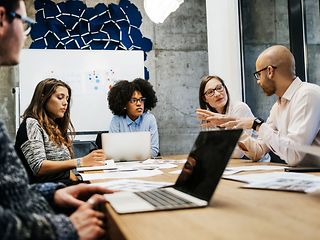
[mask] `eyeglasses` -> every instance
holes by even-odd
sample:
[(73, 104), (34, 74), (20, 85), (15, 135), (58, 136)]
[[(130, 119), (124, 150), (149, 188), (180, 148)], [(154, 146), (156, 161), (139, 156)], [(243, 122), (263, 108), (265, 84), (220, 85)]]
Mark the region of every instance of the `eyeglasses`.
[(219, 86), (218, 84), (215, 88), (211, 88), (207, 90), (204, 94), (206, 97), (210, 97), (214, 96), (216, 90), (218, 93), (222, 93), (224, 91), (224, 87), (221, 83)]
[(136, 98), (132, 98), (128, 101), (133, 104), (137, 104), (138, 102), (143, 103), (147, 100), (145, 99), (147, 98), (143, 97), (138, 99)]
[(253, 73), (253, 74), (257, 81), (258, 80), (260, 79), (261, 72), (268, 69), (269, 66), (275, 69), (277, 68), (277, 67), (270, 65), (269, 65), (264, 68), (260, 70)]
[(36, 23), (34, 20), (26, 16), (22, 16), (19, 14), (15, 12), (10, 12), (9, 14), (11, 17), (20, 19), (23, 23), (24, 27), (24, 33), (26, 36), (29, 35), (29, 34), (31, 30), (32, 25)]

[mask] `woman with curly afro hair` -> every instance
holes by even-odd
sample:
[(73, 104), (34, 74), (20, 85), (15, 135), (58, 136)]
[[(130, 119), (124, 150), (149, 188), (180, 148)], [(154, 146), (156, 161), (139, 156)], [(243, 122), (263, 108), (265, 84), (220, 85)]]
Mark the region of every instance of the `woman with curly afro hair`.
[(109, 107), (114, 115), (110, 125), (109, 132), (128, 132), (149, 131), (151, 134), (151, 156), (156, 157), (159, 152), (159, 140), (157, 124), (155, 116), (149, 111), (156, 106), (157, 98), (152, 86), (149, 82), (141, 78), (137, 78), (131, 82), (124, 80), (118, 82), (110, 89), (108, 96)]

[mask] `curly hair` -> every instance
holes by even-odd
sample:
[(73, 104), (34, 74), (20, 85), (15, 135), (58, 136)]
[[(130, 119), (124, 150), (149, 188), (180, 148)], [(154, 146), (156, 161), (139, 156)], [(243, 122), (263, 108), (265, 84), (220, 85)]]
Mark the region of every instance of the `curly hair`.
[(217, 113), (217, 110), (211, 106), (205, 101), (204, 90), (206, 86), (206, 85), (211, 79), (215, 79), (219, 81), (220, 81), (226, 92), (228, 99), (226, 105), (225, 105), (223, 110), (223, 114), (225, 114), (230, 102), (230, 97), (229, 92), (224, 82), (219, 76), (214, 75), (212, 76), (206, 76), (202, 77), (199, 89), (199, 100), (200, 108), (203, 109), (208, 109), (213, 112)]
[[(72, 156), (73, 153), (72, 146), (72, 139), (68, 136), (68, 131), (74, 132), (74, 128), (71, 121), (70, 116), (71, 89), (65, 82), (52, 78), (48, 78), (38, 83), (36, 87), (31, 101), (29, 105), (25, 111), (23, 115), (23, 119), (29, 118), (29, 117), (37, 119), (40, 125), (44, 128), (48, 135), (51, 141), (55, 143), (60, 146), (63, 145), (67, 146)], [(63, 117), (55, 119), (51, 118), (46, 109), (47, 103), (56, 90), (60, 86), (67, 88), (69, 96), (67, 109)]]
[(126, 80), (122, 80), (116, 83), (111, 89), (108, 94), (108, 101), (110, 109), (114, 115), (125, 116), (127, 113), (126, 106), (135, 91), (140, 92), (142, 96), (146, 98), (146, 100), (144, 103), (144, 112), (150, 110), (156, 106), (157, 100), (156, 94), (154, 90), (152, 85), (147, 81), (140, 78), (138, 78), (130, 82)]

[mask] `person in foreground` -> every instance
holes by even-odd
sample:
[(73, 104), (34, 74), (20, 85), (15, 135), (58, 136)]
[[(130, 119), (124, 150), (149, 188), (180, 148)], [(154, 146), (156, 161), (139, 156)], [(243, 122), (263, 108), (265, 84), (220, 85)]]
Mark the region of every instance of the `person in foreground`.
[(124, 80), (117, 82), (111, 89), (108, 94), (109, 107), (114, 115), (111, 121), (109, 132), (130, 132), (149, 131), (151, 134), (151, 156), (156, 157), (159, 152), (159, 140), (157, 124), (155, 116), (149, 111), (156, 106), (157, 98), (152, 86), (149, 82), (141, 78), (137, 78), (131, 82)]
[[(20, 160), (17, 156), (7, 134), (2, 121), (0, 122), (0, 219), (1, 239), (95, 239), (105, 235), (104, 224), (105, 217), (103, 213), (95, 210), (94, 207), (105, 203), (105, 199), (100, 195), (95, 195), (111, 192), (104, 188), (83, 184), (67, 187), (60, 183), (49, 183), (29, 185), (27, 174)], [(23, 1), (17, 0), (0, 0), (0, 66), (18, 64), (20, 50), (26, 38), (23, 29), (23, 24), (30, 24), (33, 22), (26, 15), (25, 5)], [(63, 214), (58, 214), (54, 209), (59, 212), (72, 211), (70, 216)]]
[[(199, 100), (200, 108), (196, 111), (198, 115), (204, 115), (211, 114), (211, 112), (223, 114), (227, 116), (240, 117), (249, 117), (253, 118), (254, 116), (251, 111), (248, 105), (243, 102), (239, 101), (231, 101), (228, 89), (225, 84), (223, 80), (218, 76), (204, 76), (200, 84), (199, 91)], [(244, 154), (241, 149), (237, 146), (232, 154), (232, 158), (243, 158)], [(246, 134), (251, 136), (253, 131), (254, 130), (250, 129), (246, 130)]]
[(320, 158), (312, 155), (302, 153), (296, 150), (295, 146), (306, 145), (320, 146), (320, 86), (314, 84), (303, 82), (295, 75), (295, 60), (291, 52), (285, 46), (275, 45), (264, 50), (259, 56), (256, 62), (256, 71), (254, 75), (258, 83), (267, 96), (276, 95), (278, 99), (271, 109), (270, 114), (266, 122), (260, 118), (224, 118), (213, 114), (204, 118), (209, 122), (204, 125), (218, 125), (229, 128), (241, 128), (248, 129), (252, 128), (258, 132), (258, 140), (248, 138), (238, 143), (247, 156), (254, 160), (259, 159), (262, 155), (271, 150), (282, 159), (290, 166), (320, 166)]
[(70, 181), (70, 170), (80, 166), (86, 166), (103, 165), (106, 157), (102, 149), (96, 150), (81, 158), (73, 159), (72, 140), (68, 134), (75, 131), (70, 119), (71, 88), (63, 81), (52, 78), (48, 78), (38, 83), (35, 89), (34, 94), (30, 103), (23, 115), (23, 121), (20, 126), (17, 133), (16, 138), (15, 148), (20, 158), (25, 165), (31, 181), (32, 182), (63, 181), (67, 183)]

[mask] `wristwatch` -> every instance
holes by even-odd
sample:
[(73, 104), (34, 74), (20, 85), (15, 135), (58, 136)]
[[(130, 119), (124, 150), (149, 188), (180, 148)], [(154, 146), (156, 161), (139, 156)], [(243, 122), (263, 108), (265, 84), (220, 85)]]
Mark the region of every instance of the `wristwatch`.
[(253, 122), (252, 129), (256, 131), (258, 125), (259, 127), (263, 122), (264, 124), (264, 120), (261, 118), (255, 118)]
[(76, 161), (77, 159), (77, 167), (81, 167), (81, 158), (77, 158)]

